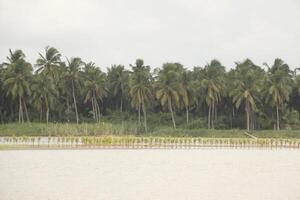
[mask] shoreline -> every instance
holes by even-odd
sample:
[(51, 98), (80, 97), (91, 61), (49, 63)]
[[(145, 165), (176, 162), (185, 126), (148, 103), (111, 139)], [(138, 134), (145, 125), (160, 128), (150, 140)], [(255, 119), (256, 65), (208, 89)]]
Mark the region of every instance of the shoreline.
[(203, 146), (205, 145), (193, 146), (179, 146), (181, 147), (168, 146), (156, 147), (158, 146), (152, 147), (140, 147), (112, 146), (76, 146), (78, 147), (70, 146), (65, 146), (61, 147), (57, 146), (36, 146), (34, 147), (30, 145), (26, 146), (18, 145), (6, 145), (4, 146), (0, 145), (0, 151), (29, 150), (197, 150), (218, 149), (222, 149), (227, 150), (225, 149), (247, 150), (245, 149), (252, 150), (280, 150), (284, 149), (295, 150), (300, 150), (300, 148), (295, 146), (277, 146), (279, 147), (271, 146), (235, 146), (221, 145), (223, 146), (217, 145), (209, 145)]
[(25, 137), (27, 136), (19, 137), (0, 137), (0, 150), (13, 149), (11, 150), (40, 149), (137, 149), (135, 150), (144, 149), (192, 149), (215, 148), (239, 148), (248, 149), (252, 148), (273, 149), (285, 148), (286, 149), (300, 149), (300, 139), (291, 139), (259, 138), (213, 138), (191, 137), (148, 137), (126, 136), (120, 136), (108, 135), (106, 136), (102, 136), (66, 137)]

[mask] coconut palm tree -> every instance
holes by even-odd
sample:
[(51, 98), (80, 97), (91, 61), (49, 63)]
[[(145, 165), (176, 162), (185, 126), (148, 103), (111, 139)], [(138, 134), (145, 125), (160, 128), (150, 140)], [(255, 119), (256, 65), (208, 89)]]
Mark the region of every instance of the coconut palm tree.
[(245, 60), (245, 61), (241, 63), (237, 63), (237, 65), (235, 73), (235, 80), (233, 81), (233, 85), (234, 87), (230, 93), (230, 95), (237, 109), (238, 108), (239, 108), (242, 103), (244, 103), (246, 115), (247, 121), (246, 119), (247, 125), (247, 130), (250, 131), (250, 115), (255, 111), (257, 107), (256, 104), (258, 100), (259, 102), (258, 94), (261, 90), (261, 85), (262, 81), (261, 74), (263, 74), (263, 70), (257, 70), (260, 68), (255, 65), (254, 65), (252, 61), (248, 59)]
[(180, 85), (179, 89), (180, 97), (180, 106), (185, 109), (186, 115), (186, 123), (189, 124), (189, 111), (191, 107), (192, 106), (194, 105), (196, 101), (195, 88), (195, 82), (192, 78), (192, 72), (190, 71), (182, 71), (184, 72), (180, 73), (179, 81)]
[(125, 70), (124, 66), (122, 65), (113, 65), (112, 67), (108, 69), (108, 73), (107, 73), (110, 91), (112, 92), (113, 96), (119, 98), (120, 108), (120, 112), (124, 111), (123, 110), (124, 98), (126, 97), (126, 93), (129, 89), (129, 71)]
[(167, 106), (171, 114), (173, 125), (173, 126), (176, 130), (176, 125), (173, 108), (175, 107), (179, 107), (180, 99), (180, 94), (182, 94), (179, 80), (180, 80), (180, 73), (179, 73), (182, 69), (180, 65), (178, 65), (175, 63), (165, 63), (163, 66), (162, 71), (161, 69), (158, 73), (158, 78), (156, 82), (155, 89), (156, 87), (156, 97), (159, 101), (160, 103), (163, 107)]
[(24, 53), (20, 50), (15, 50), (17, 51), (13, 52), (10, 50), (10, 57), (8, 57), (8, 61), (10, 62), (5, 64), (7, 67), (5, 72), (4, 79), (3, 87), (6, 89), (7, 95), (11, 95), (12, 99), (14, 100), (18, 99), (19, 103), (19, 123), (24, 122), (24, 109), (28, 121), (29, 121), (29, 117), (28, 115), (27, 108), (25, 100), (25, 96), (31, 94), (30, 85), (30, 83), (32, 75), (32, 68), (31, 64), (25, 61), (25, 57)]
[(31, 88), (32, 90), (32, 97), (33, 101), (36, 106), (40, 111), (40, 122), (42, 119), (44, 107), (45, 109), (46, 119), (46, 123), (50, 122), (49, 121), (49, 116), (50, 108), (52, 108), (54, 103), (54, 98), (58, 95), (58, 91), (57, 91), (53, 82), (51, 78), (43, 74), (37, 74), (34, 80)]
[(66, 78), (71, 85), (72, 89), (72, 94), (74, 107), (75, 109), (76, 119), (77, 125), (79, 122), (78, 111), (77, 107), (76, 92), (76, 86), (79, 84), (80, 80), (80, 75), (79, 73), (83, 65), (84, 64), (80, 58), (76, 57), (75, 58), (67, 59), (67, 63), (66, 74)]
[(222, 66), (220, 62), (216, 60), (212, 60), (211, 62), (204, 67), (201, 71), (200, 87), (201, 93), (205, 95), (205, 101), (208, 107), (208, 128), (214, 128), (214, 120), (215, 116), (216, 106), (221, 100), (222, 88), (223, 90), (224, 84), (225, 68)]
[(84, 85), (86, 90), (85, 99), (85, 103), (89, 102), (92, 104), (92, 108), (93, 118), (98, 122), (100, 122), (100, 117), (101, 113), (100, 112), (100, 108), (98, 103), (98, 99), (102, 102), (103, 98), (107, 96), (107, 90), (105, 82), (106, 82), (106, 77), (104, 73), (98, 68), (94, 65), (96, 64), (90, 62), (90, 63), (85, 64), (84, 71)]
[(267, 93), (266, 98), (266, 102), (270, 102), (271, 106), (276, 108), (276, 125), (278, 131), (280, 128), (280, 124), (279, 109), (283, 104), (289, 100), (289, 98), (292, 88), (292, 73), (289, 68), (290, 67), (286, 64), (285, 64), (283, 60), (277, 58), (272, 66), (269, 70), (267, 75), (266, 82)]
[(57, 76), (57, 68), (59, 67), (61, 60), (61, 55), (58, 50), (53, 47), (51, 47), (47, 46), (46, 48), (45, 46), (45, 55), (43, 55), (40, 53), (39, 52), (39, 57), (36, 62), (37, 69), (36, 72), (39, 73), (41, 72), (48, 77), (51, 77), (54, 81)]
[(134, 107), (138, 110), (138, 114), (139, 124), (141, 124), (141, 118), (140, 114), (142, 108), (143, 114), (145, 131), (147, 132), (147, 116), (146, 112), (147, 108), (146, 108), (150, 103), (150, 101), (152, 97), (151, 84), (151, 80), (150, 67), (148, 66), (144, 66), (144, 63), (142, 59), (138, 59), (136, 60), (136, 64), (135, 66), (131, 65), (133, 72), (131, 76), (130, 83), (130, 93), (132, 100), (131, 104)]

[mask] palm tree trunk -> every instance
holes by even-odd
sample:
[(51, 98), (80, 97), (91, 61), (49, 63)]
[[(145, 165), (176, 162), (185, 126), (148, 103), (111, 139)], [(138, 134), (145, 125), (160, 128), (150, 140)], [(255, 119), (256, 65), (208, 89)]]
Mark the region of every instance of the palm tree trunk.
[(98, 121), (100, 124), (101, 117), (100, 108), (98, 103), (95, 97), (96, 108), (98, 115), (97, 113)]
[(92, 107), (93, 119), (95, 119), (95, 115), (94, 102), (94, 98), (92, 97), (91, 101)]
[(23, 99), (23, 103), (25, 111), (27, 122), (31, 122), (30, 121), (27, 108), (25, 101)]
[(186, 118), (187, 126), (189, 123), (189, 109), (187, 105), (186, 107)]
[(208, 114), (208, 129), (210, 129), (210, 126), (211, 122), (210, 124), (211, 114), (211, 105), (209, 105)]
[(213, 119), (217, 120), (217, 107), (216, 105), (214, 109), (215, 111), (215, 118)]
[(249, 107), (249, 103), (250, 102), (246, 101), (246, 105), (244, 106), (246, 106), (245, 111), (246, 109), (247, 121), (247, 130), (249, 133), (250, 129), (250, 115), (249, 110), (250, 112)]
[(21, 96), (19, 96), (19, 123), (21, 123), (21, 117), (22, 103)]
[(46, 122), (48, 125), (49, 119), (49, 106), (47, 98), (45, 98), (46, 112)]
[(42, 105), (41, 103), (40, 114), (40, 122), (42, 122), (42, 118), (43, 112)]
[(143, 101), (142, 106), (144, 117), (144, 121), (145, 131), (147, 134), (147, 120), (146, 111), (145, 104)]
[(233, 116), (232, 111), (229, 116), (230, 116), (230, 127), (232, 130), (233, 124)]
[(79, 122), (78, 115), (77, 106), (75, 94), (74, 82), (72, 79), (72, 92), (74, 104), (76, 116), (76, 121), (78, 125)]
[(277, 120), (277, 130), (280, 130), (280, 126), (279, 117), (279, 109), (277, 104), (276, 108)]
[(48, 125), (49, 119), (49, 107), (47, 107), (46, 116), (46, 122)]
[(121, 94), (120, 107), (120, 112), (122, 112), (123, 108), (123, 100), (122, 96), (124, 95)]
[(211, 117), (211, 128), (214, 129), (214, 124), (215, 110), (215, 105), (213, 101), (212, 107), (212, 111), (210, 112), (212, 112)]
[(94, 105), (95, 119), (97, 123), (99, 121), (98, 116), (98, 111), (96, 103), (98, 102), (96, 102), (97, 100), (93, 97), (92, 96), (94, 104)]
[(138, 114), (139, 126), (141, 123), (141, 111), (140, 113), (141, 108), (139, 107), (141, 107), (139, 103), (138, 110)]
[(172, 107), (171, 102), (172, 101), (168, 100), (169, 109), (171, 113), (173, 125), (174, 129), (176, 129), (176, 124), (173, 111)]

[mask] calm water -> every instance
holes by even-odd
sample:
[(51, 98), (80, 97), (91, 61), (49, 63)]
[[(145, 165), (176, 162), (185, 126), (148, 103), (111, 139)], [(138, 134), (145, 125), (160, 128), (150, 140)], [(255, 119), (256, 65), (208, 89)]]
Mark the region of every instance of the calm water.
[(163, 199), (174, 200), (179, 199), (200, 200), (248, 200), (300, 200), (300, 150), (287, 150), (223, 149), (205, 149), (201, 150), (46, 150), (0, 151), (0, 200), (99, 200), (125, 200), (159, 200)]

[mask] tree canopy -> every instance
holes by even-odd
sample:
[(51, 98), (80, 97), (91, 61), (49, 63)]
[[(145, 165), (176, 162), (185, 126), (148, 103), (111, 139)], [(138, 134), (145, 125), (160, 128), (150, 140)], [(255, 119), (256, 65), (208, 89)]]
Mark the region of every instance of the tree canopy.
[(144, 64), (143, 59), (137, 59), (134, 64), (128, 66), (120, 65), (113, 65), (107, 68), (107, 72), (102, 71), (99, 66), (90, 61), (86, 62), (77, 56), (63, 61), (61, 52), (53, 47), (46, 47), (44, 53), (38, 53), (36, 63), (29, 63), (26, 59), (25, 53), (21, 50), (9, 50), (7, 59), (1, 62), (0, 67), (0, 123), (16, 122), (23, 123), (25, 118), (29, 121), (52, 122), (74, 122), (79, 123), (89, 121), (100, 122), (101, 116), (109, 115), (116, 112), (125, 113), (135, 117), (137, 122), (146, 132), (149, 128), (148, 119), (149, 114), (164, 117), (168, 122), (167, 126), (188, 128), (195, 127), (196, 122), (198, 128), (237, 128), (250, 130), (257, 129), (277, 129), (300, 128), (299, 116), (300, 108), (300, 78), (296, 70), (292, 71), (289, 65), (277, 57), (271, 65), (266, 64), (258, 65), (247, 59), (235, 63), (234, 67), (229, 70), (219, 61), (215, 59), (203, 66), (196, 66), (192, 68), (188, 68), (177, 62), (168, 62), (156, 69)]

